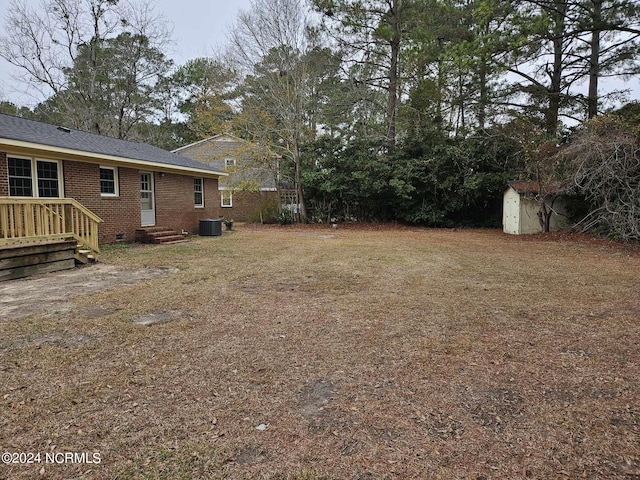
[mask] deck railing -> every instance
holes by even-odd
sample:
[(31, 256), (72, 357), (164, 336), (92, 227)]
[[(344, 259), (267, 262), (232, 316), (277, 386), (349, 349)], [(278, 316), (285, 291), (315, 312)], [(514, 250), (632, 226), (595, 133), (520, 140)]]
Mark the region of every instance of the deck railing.
[(98, 238), (98, 226), (102, 221), (101, 219), (75, 200), (69, 198), (53, 199), (42, 199), (19, 197), (0, 197), (0, 242), (9, 243), (33, 239), (42, 239), (69, 236), (73, 236), (82, 245), (95, 251), (99, 251)]

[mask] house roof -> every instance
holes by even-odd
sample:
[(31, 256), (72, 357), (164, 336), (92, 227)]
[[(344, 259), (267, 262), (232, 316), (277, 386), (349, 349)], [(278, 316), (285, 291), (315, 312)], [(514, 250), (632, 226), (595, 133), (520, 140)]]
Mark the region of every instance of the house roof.
[(219, 134), (175, 149), (173, 152), (193, 158), (197, 160), (222, 169), (224, 168), (225, 158), (237, 158), (245, 150), (251, 146), (250, 142), (228, 134)]
[(230, 134), (223, 134), (225, 133), (211, 136), (195, 142), (188, 144), (173, 150), (173, 152), (179, 152), (182, 150), (187, 150), (199, 145), (208, 143), (212, 141), (220, 142), (221, 141), (225, 142), (234, 143), (234, 148), (243, 143), (249, 143), (244, 140), (234, 136)]
[(55, 152), (59, 154), (71, 154), (96, 159), (103, 159), (118, 163), (134, 164), (148, 168), (158, 168), (171, 171), (177, 171), (201, 174), (209, 176), (228, 175), (212, 166), (199, 162), (191, 158), (161, 149), (148, 144), (129, 141), (49, 124), (4, 114), (0, 114), (0, 145), (17, 148), (24, 148)]

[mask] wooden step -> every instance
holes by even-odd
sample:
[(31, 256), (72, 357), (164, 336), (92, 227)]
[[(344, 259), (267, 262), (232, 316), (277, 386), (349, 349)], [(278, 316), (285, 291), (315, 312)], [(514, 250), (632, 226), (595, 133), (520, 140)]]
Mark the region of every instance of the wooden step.
[(180, 235), (174, 230), (164, 230), (160, 231), (157, 231), (149, 233), (147, 233), (147, 237), (154, 238), (158, 238), (173, 235)]
[(0, 281), (9, 280), (71, 268), (75, 266), (74, 256), (75, 250), (75, 241), (71, 239), (53, 241), (35, 242), (24, 245), (16, 244), (0, 249)]
[(97, 260), (93, 254), (92, 250), (79, 247), (76, 250), (74, 257), (76, 264), (81, 265), (85, 265), (89, 263), (95, 263)]
[(155, 237), (154, 239), (156, 243), (160, 243), (162, 244), (184, 240), (184, 236), (180, 234), (176, 234), (174, 235), (170, 235)]
[(140, 231), (147, 233), (155, 232), (159, 231), (168, 230), (168, 228), (167, 227), (159, 226), (154, 226), (150, 227), (142, 227), (135, 230)]
[(184, 241), (184, 236), (176, 231), (166, 227), (157, 226), (153, 227), (145, 227), (136, 229), (136, 241), (144, 243), (148, 243), (163, 244), (181, 241)]

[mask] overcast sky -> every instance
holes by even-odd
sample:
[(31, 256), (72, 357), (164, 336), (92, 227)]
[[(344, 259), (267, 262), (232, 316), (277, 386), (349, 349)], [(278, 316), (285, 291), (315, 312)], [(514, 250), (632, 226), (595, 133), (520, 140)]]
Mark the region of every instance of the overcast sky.
[[(173, 26), (173, 37), (175, 44), (167, 55), (178, 65), (184, 64), (188, 60), (198, 57), (211, 55), (215, 49), (225, 43), (227, 35), (239, 11), (249, 9), (251, 0), (154, 0), (156, 13), (162, 13)], [(27, 94), (24, 85), (10, 78), (18, 73), (18, 69), (7, 63), (4, 59), (0, 58), (0, 100), (10, 101), (19, 105), (26, 105), (32, 107), (42, 99)], [(0, 0), (0, 21), (3, 26), (9, 7), (10, 0)], [(41, 4), (41, 0), (26, 0), (27, 4), (34, 7)]]
[[(251, 0), (155, 0), (155, 8), (158, 13), (162, 13), (173, 26), (173, 37), (175, 44), (167, 55), (174, 60), (176, 65), (181, 65), (193, 58), (210, 55), (225, 42), (228, 33), (240, 10), (250, 9)], [(32, 107), (44, 99), (40, 96), (28, 95), (24, 84), (11, 79), (19, 70), (0, 58), (0, 100), (7, 100), (17, 104)], [(633, 91), (627, 100), (640, 100), (640, 79), (637, 77), (624, 82), (620, 79), (603, 78), (600, 82), (601, 93), (621, 88), (629, 88)], [(10, 0), (0, 0), (0, 32), (9, 7)], [(27, 4), (35, 7), (41, 4), (41, 0), (24, 0)], [(582, 86), (586, 91), (586, 83)]]

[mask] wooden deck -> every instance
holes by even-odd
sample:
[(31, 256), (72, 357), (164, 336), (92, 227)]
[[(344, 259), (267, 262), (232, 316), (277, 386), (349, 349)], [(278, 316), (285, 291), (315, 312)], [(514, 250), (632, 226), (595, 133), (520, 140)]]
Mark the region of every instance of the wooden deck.
[(15, 197), (0, 197), (0, 281), (21, 278), (37, 274), (72, 268), (78, 263), (88, 263), (92, 258), (91, 252), (99, 252), (98, 238), (98, 227), (101, 219), (75, 200), (66, 198), (56, 198), (46, 199)]
[(0, 281), (10, 280), (67, 269), (74, 268), (76, 264), (77, 240), (72, 236), (57, 238), (37, 239), (9, 244), (0, 244)]
[(23, 240), (58, 239), (62, 236), (73, 236), (77, 242), (94, 251), (99, 251), (98, 236), (98, 227), (102, 220), (85, 207), (73, 199), (66, 198), (58, 199), (45, 199), (14, 197), (0, 197), (0, 244), (14, 244)]

